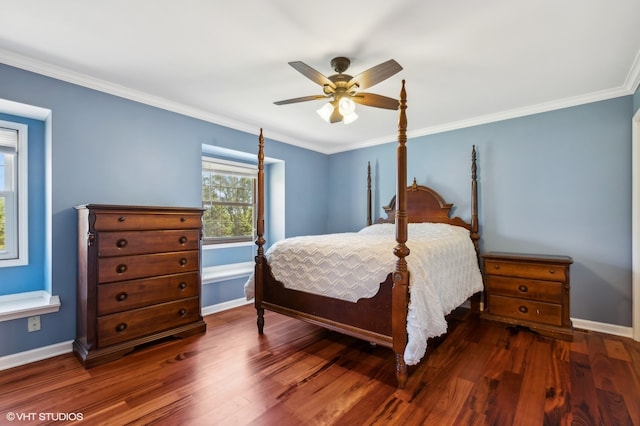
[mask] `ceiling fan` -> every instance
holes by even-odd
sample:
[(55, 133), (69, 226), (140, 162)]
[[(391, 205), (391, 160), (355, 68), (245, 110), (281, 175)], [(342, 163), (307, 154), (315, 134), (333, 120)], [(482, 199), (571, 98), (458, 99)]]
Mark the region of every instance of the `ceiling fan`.
[(319, 109), (318, 114), (326, 121), (332, 123), (343, 121), (347, 125), (359, 117), (355, 113), (355, 103), (367, 106), (395, 110), (399, 108), (399, 101), (390, 97), (358, 91), (372, 86), (392, 76), (403, 69), (396, 61), (392, 59), (375, 66), (359, 74), (354, 77), (344, 73), (350, 65), (350, 60), (345, 57), (336, 57), (331, 60), (331, 65), (337, 74), (327, 77), (313, 68), (300, 61), (288, 62), (292, 67), (323, 88), (323, 95), (313, 95), (279, 101), (273, 104), (280, 105), (309, 101), (327, 99), (329, 102)]

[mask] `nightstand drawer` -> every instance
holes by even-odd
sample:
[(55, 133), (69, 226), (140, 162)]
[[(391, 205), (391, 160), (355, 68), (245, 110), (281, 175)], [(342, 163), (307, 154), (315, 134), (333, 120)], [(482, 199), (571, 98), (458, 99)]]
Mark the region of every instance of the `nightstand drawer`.
[(500, 316), (521, 320), (558, 326), (562, 325), (562, 305), (523, 299), (493, 295), (490, 295), (488, 301), (490, 314)]
[(552, 303), (561, 304), (563, 300), (563, 284), (559, 282), (535, 280), (495, 275), (487, 275), (486, 280), (487, 289), (491, 294), (535, 300)]
[(565, 282), (567, 279), (567, 267), (562, 265), (555, 265), (539, 263), (513, 262), (507, 261), (493, 260), (485, 259), (485, 273), (488, 275), (495, 275), (524, 278), (537, 279), (551, 281)]

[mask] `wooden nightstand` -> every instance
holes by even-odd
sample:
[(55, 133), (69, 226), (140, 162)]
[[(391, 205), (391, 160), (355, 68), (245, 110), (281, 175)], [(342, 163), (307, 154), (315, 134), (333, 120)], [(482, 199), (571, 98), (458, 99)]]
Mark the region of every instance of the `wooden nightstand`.
[(482, 256), (486, 296), (486, 305), (482, 315), (483, 319), (493, 320), (515, 325), (526, 327), (542, 335), (571, 341), (574, 337), (570, 317), (570, 266), (573, 260), (568, 256), (535, 255), (491, 252)]

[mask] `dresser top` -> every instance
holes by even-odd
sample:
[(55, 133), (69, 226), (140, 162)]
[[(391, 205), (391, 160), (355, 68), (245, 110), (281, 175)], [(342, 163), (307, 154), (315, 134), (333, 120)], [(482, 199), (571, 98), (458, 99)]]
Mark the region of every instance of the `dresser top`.
[(573, 259), (570, 256), (562, 255), (534, 254), (506, 252), (490, 252), (482, 255), (485, 260), (506, 260), (521, 261), (547, 263), (558, 263), (569, 264), (573, 263)]
[(191, 211), (200, 213), (206, 209), (193, 207), (165, 206), (152, 206), (130, 205), (93, 204), (84, 204), (82, 205), (75, 206), (75, 209), (80, 210), (86, 209), (93, 210), (105, 210), (116, 211), (125, 210), (130, 211), (134, 210), (145, 211), (151, 211), (149, 210), (170, 212), (174, 211), (179, 212)]

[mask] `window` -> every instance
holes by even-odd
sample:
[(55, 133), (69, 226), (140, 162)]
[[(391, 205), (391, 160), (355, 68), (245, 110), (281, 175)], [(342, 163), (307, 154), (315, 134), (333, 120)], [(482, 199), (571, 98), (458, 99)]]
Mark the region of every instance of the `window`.
[(27, 265), (27, 137), (27, 125), (4, 121), (0, 121), (0, 266)]
[(204, 211), (203, 218), (204, 244), (213, 244), (243, 242), (252, 242), (255, 237), (254, 227), (255, 221), (255, 198), (257, 171), (255, 166), (206, 157), (202, 157), (202, 199)]

